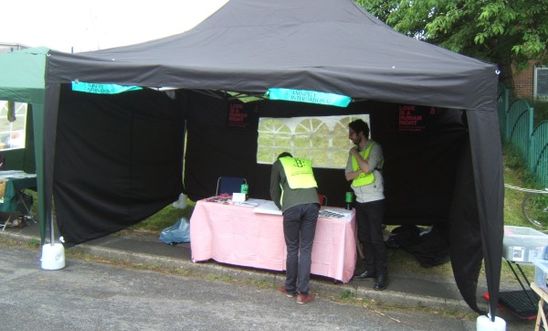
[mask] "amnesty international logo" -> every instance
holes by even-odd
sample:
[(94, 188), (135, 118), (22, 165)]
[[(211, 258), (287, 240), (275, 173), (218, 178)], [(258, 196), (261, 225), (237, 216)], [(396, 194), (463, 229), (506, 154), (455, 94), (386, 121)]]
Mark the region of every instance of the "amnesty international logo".
[(305, 167), (306, 163), (302, 160), (297, 158), (294, 158), (295, 166), (300, 168)]

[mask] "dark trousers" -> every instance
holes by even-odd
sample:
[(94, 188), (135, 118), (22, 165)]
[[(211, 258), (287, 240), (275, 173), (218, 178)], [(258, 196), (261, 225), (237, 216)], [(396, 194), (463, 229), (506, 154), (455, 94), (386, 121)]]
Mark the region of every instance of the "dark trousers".
[(309, 290), (309, 285), (311, 262), (311, 254), (320, 205), (312, 203), (313, 204), (305, 204), (292, 207), (283, 213), (283, 220), (284, 236), (287, 248), (286, 267), (286, 278), (285, 287), (288, 292), (292, 293), (297, 292), (303, 294), (308, 294)]
[(356, 215), (358, 226), (358, 239), (363, 244), (364, 252), (365, 269), (373, 273), (385, 273), (387, 270), (387, 266), (386, 247), (384, 242), (382, 225), (384, 220), (385, 204), (384, 199), (365, 203), (356, 203)]

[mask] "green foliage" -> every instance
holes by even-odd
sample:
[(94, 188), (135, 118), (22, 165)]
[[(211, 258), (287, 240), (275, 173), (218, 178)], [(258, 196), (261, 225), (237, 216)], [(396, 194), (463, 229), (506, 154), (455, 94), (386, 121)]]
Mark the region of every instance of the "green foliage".
[(513, 63), (523, 67), (530, 58), (542, 61), (548, 60), (547, 42), (548, 38), (548, 0), (542, 0), (429, 0), (357, 0), (357, 3), (399, 32), (446, 48), (470, 56), (500, 64), (509, 73), (509, 65)]
[(342, 291), (340, 295), (340, 299), (345, 300), (354, 299), (356, 297), (354, 293), (354, 292), (346, 289)]
[[(505, 144), (503, 152), (504, 162), (504, 171), (505, 183), (511, 184), (517, 186), (523, 187), (525, 182), (531, 181), (532, 177), (525, 169), (525, 162), (521, 156), (520, 152), (516, 148), (509, 144)], [(504, 220), (506, 225), (521, 226), (529, 226), (522, 213), (521, 208), (521, 204), (525, 196), (524, 192), (509, 189), (505, 189)]]
[[(542, 189), (536, 181), (534, 176), (530, 172), (526, 170), (525, 162), (517, 149), (510, 144), (504, 146), (504, 168), (505, 183), (520, 187)], [(504, 218), (506, 225), (510, 225), (532, 227), (525, 217), (522, 210), (522, 204), (526, 196), (524, 192), (507, 188), (505, 191)], [(548, 195), (541, 194), (537, 194), (531, 197), (528, 212), (538, 221), (544, 226), (544, 230), (548, 229), (548, 214), (542, 210), (548, 206)]]
[(189, 220), (193, 210), (195, 203), (189, 200), (187, 201), (188, 205), (185, 209), (179, 209), (174, 207), (170, 204), (155, 214), (133, 226), (129, 228), (130, 231), (149, 232), (154, 233), (158, 233), (165, 228), (174, 224), (178, 220), (182, 217), (184, 217)]

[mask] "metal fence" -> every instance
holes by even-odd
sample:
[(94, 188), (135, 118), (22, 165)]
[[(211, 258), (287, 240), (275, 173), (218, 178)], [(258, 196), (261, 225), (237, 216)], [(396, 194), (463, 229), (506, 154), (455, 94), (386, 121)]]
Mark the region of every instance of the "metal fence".
[(498, 110), (502, 138), (516, 147), (522, 155), (530, 172), (534, 175), (540, 184), (548, 188), (548, 121), (543, 121), (534, 128), (534, 108), (530, 106), (527, 101), (519, 99), (511, 100), (510, 95), (510, 90), (501, 85), (499, 87)]

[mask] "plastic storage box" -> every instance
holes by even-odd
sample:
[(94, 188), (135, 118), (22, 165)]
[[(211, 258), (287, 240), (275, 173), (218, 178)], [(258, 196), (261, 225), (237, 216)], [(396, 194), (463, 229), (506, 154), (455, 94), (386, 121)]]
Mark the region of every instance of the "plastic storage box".
[(533, 261), (535, 268), (535, 284), (541, 288), (548, 289), (548, 246), (546, 246), (541, 256)]
[(548, 260), (538, 259), (536, 259), (532, 262), (535, 266), (535, 284), (541, 288), (546, 289), (548, 288), (547, 284), (548, 278)]
[(548, 246), (548, 235), (534, 229), (528, 227), (508, 226), (504, 226), (503, 253), (504, 258), (510, 261), (518, 263), (533, 263), (533, 260), (538, 259), (542, 259), (545, 247)]

